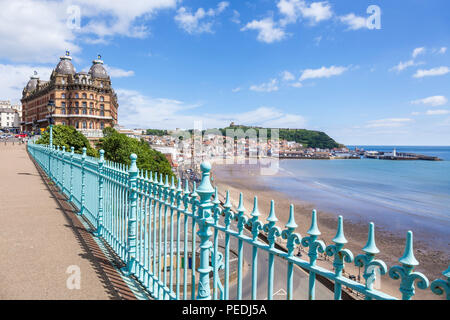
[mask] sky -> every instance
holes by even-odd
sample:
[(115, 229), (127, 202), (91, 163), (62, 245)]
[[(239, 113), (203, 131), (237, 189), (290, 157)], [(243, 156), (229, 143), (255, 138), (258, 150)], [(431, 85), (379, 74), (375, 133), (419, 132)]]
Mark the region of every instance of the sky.
[(86, 71), (100, 53), (119, 99), (119, 124), (131, 128), (158, 128), (162, 129), (191, 128), (200, 122), (204, 129), (228, 126), (230, 122), (274, 128), (302, 128), (324, 131), (337, 141), (349, 145), (450, 145), (450, 2), (446, 0), (366, 0), (350, 1), (257, 0), (250, 1), (181, 0), (70, 0), (57, 1), (31, 0), (0, 0), (0, 100), (19, 101), (24, 87), (35, 69), (42, 80), (47, 80), (62, 55), (69, 49), (76, 71)]

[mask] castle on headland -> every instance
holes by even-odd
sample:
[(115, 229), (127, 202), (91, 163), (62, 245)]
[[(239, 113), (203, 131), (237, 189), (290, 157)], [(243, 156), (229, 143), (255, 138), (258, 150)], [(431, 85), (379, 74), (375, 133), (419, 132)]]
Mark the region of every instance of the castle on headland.
[(88, 137), (100, 137), (102, 130), (106, 127), (112, 127), (118, 123), (118, 105), (117, 96), (111, 85), (111, 80), (104, 66), (100, 55), (94, 60), (89, 72), (76, 72), (75, 68), (72, 63), (70, 53), (67, 51), (65, 56), (60, 57), (60, 61), (52, 73), (49, 81), (41, 80), (35, 71), (23, 90), (22, 99), (23, 113), (22, 120), (23, 130), (29, 132), (49, 126), (49, 114), (47, 107), (49, 100), (54, 100), (56, 109), (52, 115), (54, 124), (71, 125)]

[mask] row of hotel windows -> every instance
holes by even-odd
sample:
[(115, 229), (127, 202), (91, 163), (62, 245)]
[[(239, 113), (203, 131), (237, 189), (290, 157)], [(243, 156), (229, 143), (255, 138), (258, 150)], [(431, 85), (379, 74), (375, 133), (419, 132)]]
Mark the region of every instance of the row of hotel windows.
[[(87, 80), (86, 78), (82, 78), (81, 81), (82, 84), (87, 84), (88, 82), (91, 86), (93, 83), (93, 81), (91, 79)], [(80, 79), (76, 78), (75, 79), (75, 83), (80, 83)], [(65, 79), (61, 79), (61, 83), (64, 84), (66, 83)], [(103, 87), (103, 82), (101, 82), (103, 81), (99, 82), (100, 87)]]
[[(66, 104), (67, 103), (63, 102), (61, 104), (61, 114), (66, 114)], [(82, 104), (82, 114), (87, 114), (87, 104), (88, 103), (84, 102)], [(104, 116), (105, 112), (105, 109), (104, 104), (101, 104), (100, 107), (100, 116)], [(75, 102), (75, 105), (74, 114), (79, 114), (79, 102)], [(90, 109), (89, 113), (92, 115), (94, 115), (94, 106), (92, 102), (90, 104)], [(71, 103), (69, 105), (71, 108)]]
[[(88, 125), (86, 121), (82, 121), (84, 122), (81, 122), (81, 129), (88, 129)], [(78, 121), (76, 121), (74, 125), (76, 129), (80, 129), (80, 122)], [(96, 129), (94, 128), (94, 124), (91, 120), (91, 122), (89, 122), (89, 129)], [(102, 129), (103, 130), (105, 126), (104, 123), (105, 122), (100, 122), (100, 129)], [(66, 125), (66, 122), (64, 121), (60, 123), (63, 125)]]
[[(87, 99), (87, 94), (85, 93), (83, 93), (82, 96), (83, 99)], [(64, 93), (62, 93), (61, 96), (62, 99), (64, 99), (66, 98), (66, 94)], [(74, 96), (75, 99), (77, 99), (79, 98), (79, 94), (77, 93), (75, 93)], [(100, 96), (100, 100), (101, 102), (105, 101), (104, 96)], [(94, 99), (94, 98), (93, 94), (90, 94), (89, 99)], [(70, 93), (68, 96), (69, 100), (72, 97)]]

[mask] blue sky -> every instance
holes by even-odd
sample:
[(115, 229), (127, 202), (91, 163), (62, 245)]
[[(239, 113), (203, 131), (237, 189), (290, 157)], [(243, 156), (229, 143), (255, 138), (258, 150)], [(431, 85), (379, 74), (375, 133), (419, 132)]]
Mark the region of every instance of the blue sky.
[[(144, 1), (92, 1), (84, 0), (62, 1), (24, 0), (0, 1), (0, 99), (20, 100), (22, 90), (33, 70), (37, 70), (42, 79), (47, 79), (64, 51), (70, 49), (77, 72), (89, 68), (92, 60), (100, 53), (112, 77), (112, 81), (119, 98), (119, 123), (132, 128), (192, 128), (195, 121), (201, 121), (204, 128), (224, 126), (233, 121), (241, 124), (322, 130), (343, 144), (450, 145), (450, 34), (450, 3), (444, 0), (350, 1), (259, 0), (251, 1), (150, 0)], [(381, 8), (381, 29), (369, 29), (366, 24), (370, 4)], [(80, 19), (72, 20), (79, 7)]]

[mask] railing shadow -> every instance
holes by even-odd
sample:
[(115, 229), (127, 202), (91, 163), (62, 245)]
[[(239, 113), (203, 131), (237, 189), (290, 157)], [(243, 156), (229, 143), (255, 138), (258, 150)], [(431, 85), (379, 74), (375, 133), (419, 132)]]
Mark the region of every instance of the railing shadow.
[[(110, 299), (117, 300), (136, 300), (136, 298), (115, 269), (113, 264), (117, 264), (118, 261), (111, 262), (104, 254), (95, 241), (91, 232), (84, 227), (79, 220), (76, 215), (77, 210), (69, 203), (67, 197), (60, 193), (58, 189), (53, 182), (49, 179), (45, 173), (35, 161), (31, 155), (27, 155), (35, 165), (38, 171), (43, 183), (53, 199), (54, 199), (67, 222), (66, 226), (71, 230), (80, 246), (83, 251), (80, 255), (83, 259), (87, 259), (90, 263), (106, 291)], [(120, 268), (122, 266), (118, 265), (116, 267)]]

